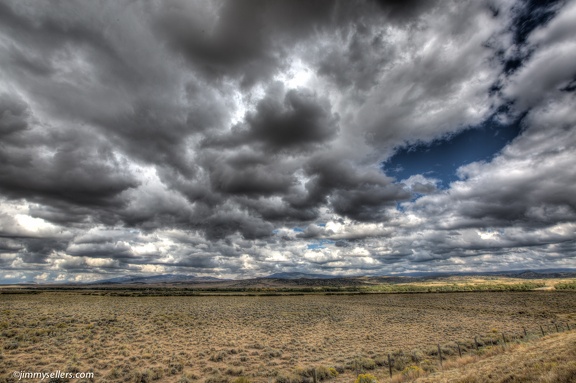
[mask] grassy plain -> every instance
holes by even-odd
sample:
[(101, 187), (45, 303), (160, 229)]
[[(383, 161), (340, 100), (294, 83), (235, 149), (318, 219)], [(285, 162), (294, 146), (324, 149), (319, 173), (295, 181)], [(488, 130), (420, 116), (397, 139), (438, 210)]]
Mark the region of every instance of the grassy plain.
[(392, 354), (395, 372), (414, 366), (431, 373), (438, 370), (437, 343), (441, 344), (443, 356), (448, 357), (457, 355), (456, 342), (460, 343), (465, 356), (477, 355), (473, 338), (477, 335), (480, 346), (496, 347), (504, 332), (509, 342), (522, 336), (526, 327), (531, 338), (540, 333), (540, 326), (548, 333), (566, 329), (565, 323), (576, 325), (576, 293), (568, 291), (494, 292), (405, 294), (376, 294), (277, 296), (129, 296), (87, 295), (86, 291), (70, 291), (31, 294), (0, 294), (0, 382), (16, 381), (9, 376), (12, 371), (94, 371), (96, 382), (233, 382), (243, 376), (251, 382), (306, 382), (312, 379), (310, 369), (315, 368), (319, 379), (334, 382), (352, 382), (359, 371), (370, 372), (381, 382), (388, 381), (387, 355)]

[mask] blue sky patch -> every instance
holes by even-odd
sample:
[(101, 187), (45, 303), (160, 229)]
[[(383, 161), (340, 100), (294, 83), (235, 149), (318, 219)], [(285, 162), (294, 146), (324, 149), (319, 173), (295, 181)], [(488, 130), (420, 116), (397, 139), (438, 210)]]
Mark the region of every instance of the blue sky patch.
[(457, 180), (456, 170), (463, 165), (478, 161), (489, 160), (503, 148), (520, 133), (522, 117), (509, 124), (502, 124), (496, 119), (496, 115), (493, 116), (478, 126), (467, 129), (446, 139), (440, 139), (427, 144), (419, 144), (400, 148), (395, 154), (382, 164), (383, 170), (389, 175), (395, 177), (398, 181), (408, 178), (413, 175), (420, 174), (441, 180), (443, 187), (447, 187), (449, 183)]
[[(509, 124), (502, 124), (496, 118), (499, 113), (506, 113), (509, 106), (505, 105), (480, 125), (471, 127), (457, 134), (428, 143), (424, 143), (402, 147), (397, 150), (395, 154), (382, 164), (382, 169), (389, 175), (394, 177), (398, 180), (406, 179), (413, 175), (420, 174), (441, 180), (440, 187), (447, 187), (449, 183), (458, 179), (456, 171), (459, 167), (473, 162), (489, 160), (495, 155), (520, 133), (522, 119), (526, 115), (526, 111), (517, 119)], [(525, 44), (529, 36), (534, 30), (550, 21), (558, 11), (561, 0), (529, 0), (517, 6), (517, 11), (511, 23), (515, 46), (521, 46)], [(508, 76), (520, 68), (530, 55), (529, 52), (503, 59), (503, 75)], [(502, 84), (494, 84), (490, 92), (499, 93)], [(562, 91), (573, 91), (576, 87), (572, 81)], [(495, 17), (500, 13), (494, 10)]]
[(315, 240), (314, 242), (307, 245), (307, 249), (310, 250), (316, 250), (321, 249), (326, 247), (326, 245), (332, 244), (336, 243), (332, 240), (326, 239), (317, 239), (319, 240)]

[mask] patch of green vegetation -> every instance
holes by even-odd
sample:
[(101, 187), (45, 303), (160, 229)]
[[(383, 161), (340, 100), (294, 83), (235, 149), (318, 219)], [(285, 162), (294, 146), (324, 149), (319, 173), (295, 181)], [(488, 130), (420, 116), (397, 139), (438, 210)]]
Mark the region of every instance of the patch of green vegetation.
[(483, 292), (495, 292), (530, 291), (538, 288), (545, 287), (545, 283), (535, 282), (521, 282), (523, 283), (507, 284), (501, 283), (479, 284), (474, 285), (470, 284), (429, 285), (407, 284), (398, 285), (390, 284), (386, 284), (367, 287), (363, 287), (360, 291), (368, 292), (391, 293), (430, 293), (453, 292), (474, 292), (478, 291)]
[(415, 365), (411, 365), (404, 368), (401, 373), (403, 376), (411, 380), (418, 378), (424, 375), (425, 374), (424, 370), (420, 367)]
[(0, 289), (0, 294), (39, 294), (43, 291), (24, 289)]
[(558, 290), (576, 290), (576, 280), (573, 281), (564, 283), (562, 283), (556, 284), (555, 289)]
[(371, 374), (360, 374), (355, 381), (355, 383), (378, 383), (378, 382), (375, 376)]

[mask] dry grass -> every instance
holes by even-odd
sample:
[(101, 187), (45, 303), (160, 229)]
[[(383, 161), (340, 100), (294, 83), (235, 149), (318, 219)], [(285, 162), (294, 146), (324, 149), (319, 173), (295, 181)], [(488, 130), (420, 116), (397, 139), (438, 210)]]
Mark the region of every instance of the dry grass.
[(568, 333), (554, 334), (533, 342), (513, 345), (504, 351), (498, 349), (487, 356), (456, 360), (445, 368), (444, 372), (415, 380), (415, 382), (422, 383), (511, 383), (519, 382), (532, 383), (565, 383), (576, 382), (576, 332), (572, 331)]
[(340, 296), (310, 295), (306, 296), (132, 297), (89, 296), (71, 292), (31, 294), (0, 294), (0, 382), (11, 381), (8, 374), (15, 370), (38, 371), (95, 371), (97, 382), (233, 382), (245, 378), (252, 382), (311, 382), (311, 369), (316, 368), (319, 380), (338, 382), (353, 382), (358, 372), (370, 372), (381, 382), (388, 381), (387, 354), (392, 353), (396, 372), (406, 372), (404, 379), (415, 379), (420, 372), (413, 365), (428, 373), (437, 370), (436, 343), (442, 343), (444, 356), (455, 355), (455, 341), (459, 341), (466, 355), (476, 354), (471, 340), (476, 334), (483, 345), (499, 340), (502, 332), (521, 335), (523, 325), (534, 333), (543, 325), (546, 331), (555, 330), (552, 321), (576, 319), (576, 300), (571, 292), (413, 294)]

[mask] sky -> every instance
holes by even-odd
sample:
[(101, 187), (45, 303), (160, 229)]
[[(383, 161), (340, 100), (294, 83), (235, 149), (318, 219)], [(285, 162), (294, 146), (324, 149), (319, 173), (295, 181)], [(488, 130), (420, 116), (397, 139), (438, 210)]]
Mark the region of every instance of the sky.
[(251, 278), (278, 272), (301, 272), (337, 275), (377, 275), (416, 272), (463, 272), (576, 267), (576, 1), (496, 0), (443, 1), (281, 0), (57, 2), (9, 0), (0, 2), (0, 283), (33, 282), (85, 282), (125, 275), (185, 274), (226, 278)]

